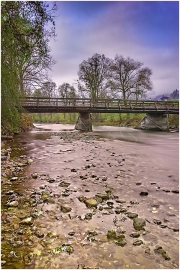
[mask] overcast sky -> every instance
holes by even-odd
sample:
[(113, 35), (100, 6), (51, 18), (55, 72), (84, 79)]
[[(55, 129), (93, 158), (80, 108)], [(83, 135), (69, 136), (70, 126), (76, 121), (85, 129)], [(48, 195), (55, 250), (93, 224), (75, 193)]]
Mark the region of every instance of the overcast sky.
[(51, 54), (57, 62), (53, 67), (51, 74), (52, 79), (58, 86), (65, 82), (75, 85), (78, 78), (77, 74), (79, 67), (83, 60), (87, 60), (96, 53), (103, 54), (113, 60), (116, 54), (132, 58), (144, 63), (144, 67), (148, 67), (152, 69), (153, 73), (152, 77), (153, 89), (152, 97), (161, 94), (167, 94), (179, 88), (179, 63), (178, 59), (179, 45), (179, 1), (81, 1), (58, 1), (58, 16), (56, 19), (56, 32), (57, 34), (56, 41), (50, 41), (50, 46), (52, 50)]

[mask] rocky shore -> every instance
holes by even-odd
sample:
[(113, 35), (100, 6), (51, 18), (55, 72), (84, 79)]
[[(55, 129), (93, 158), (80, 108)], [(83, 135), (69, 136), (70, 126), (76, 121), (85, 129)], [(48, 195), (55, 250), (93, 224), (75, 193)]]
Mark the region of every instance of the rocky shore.
[(171, 268), (175, 269), (179, 267), (178, 236), (179, 232), (178, 217), (178, 176), (172, 173), (162, 177), (161, 172), (163, 168), (152, 162), (150, 168), (154, 166), (153, 179), (149, 170), (149, 157), (132, 150), (133, 144), (124, 145), (121, 141), (112, 141), (100, 138), (92, 133), (68, 132), (52, 132), (43, 149), (30, 155), (22, 153), (26, 147), (20, 146), (18, 155), (13, 155), (13, 145), (6, 141), (1, 151), (1, 168), (2, 212), (1, 216), (2, 226), (1, 242), (2, 246), (2, 257), (1, 262), (2, 268), (23, 269), (28, 268), (35, 269), (39, 268), (44, 269), (92, 269), (96, 268), (115, 269), (129, 268), (134, 269)]

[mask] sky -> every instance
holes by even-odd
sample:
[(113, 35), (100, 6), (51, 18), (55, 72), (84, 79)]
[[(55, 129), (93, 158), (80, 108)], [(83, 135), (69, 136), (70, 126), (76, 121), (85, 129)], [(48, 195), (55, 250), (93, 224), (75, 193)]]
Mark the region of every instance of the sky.
[(51, 54), (56, 62), (50, 74), (52, 79), (58, 86), (64, 83), (68, 83), (76, 87), (78, 78), (79, 65), (85, 60), (92, 57), (95, 53), (102, 54), (109, 58), (114, 59), (115, 55), (121, 55), (126, 58), (129, 57), (144, 64), (143, 66), (152, 69), (153, 74), (151, 78), (153, 89), (148, 97), (153, 97), (163, 94), (169, 94), (174, 90), (179, 88), (179, 1), (57, 1), (58, 10), (56, 20), (56, 36), (55, 40), (51, 40), (49, 44), (51, 48)]

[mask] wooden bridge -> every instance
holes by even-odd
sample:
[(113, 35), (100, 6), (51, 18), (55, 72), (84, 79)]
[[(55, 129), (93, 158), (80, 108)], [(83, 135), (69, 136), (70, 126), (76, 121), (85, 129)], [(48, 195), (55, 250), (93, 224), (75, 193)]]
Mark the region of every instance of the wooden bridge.
[(27, 111), (31, 113), (76, 113), (74, 112), (83, 113), (148, 113), (153, 114), (151, 113), (160, 114), (179, 114), (179, 102), (171, 101), (161, 101), (143, 100), (139, 101), (131, 100), (127, 100), (125, 101), (121, 99), (101, 99), (95, 100), (83, 98), (59, 98), (29, 97), (25, 97), (21, 99), (22, 107)]

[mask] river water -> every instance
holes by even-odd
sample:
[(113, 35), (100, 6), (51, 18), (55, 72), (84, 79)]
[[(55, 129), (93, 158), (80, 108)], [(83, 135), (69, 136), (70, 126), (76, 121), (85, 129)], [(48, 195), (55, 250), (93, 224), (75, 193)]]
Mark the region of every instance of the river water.
[[(12, 149), (11, 157), (26, 155), (34, 161), (26, 168), (24, 174), (26, 181), (10, 184), (12, 189), (31, 196), (35, 194), (37, 201), (40, 197), (40, 202), (35, 205), (35, 209), (38, 214), (26, 234), (32, 238), (27, 251), (33, 254), (33, 261), (27, 265), (23, 259), (27, 250), (21, 247), (13, 249), (17, 253), (22, 253), (20, 257), (13, 260), (5, 254), (6, 263), (2, 268), (65, 269), (88, 268), (121, 269), (170, 269), (179, 267), (179, 178), (179, 133), (142, 131), (130, 128), (103, 126), (94, 126), (92, 133), (85, 134), (74, 130), (74, 125), (48, 124), (34, 124), (35, 128), (28, 132), (18, 135), (10, 145)], [(138, 214), (138, 217), (144, 219), (147, 224), (140, 230), (137, 238), (132, 237), (133, 232), (137, 232), (133, 226), (133, 220), (127, 217), (129, 212)], [(109, 198), (98, 201), (98, 207), (88, 208), (80, 197), (93, 198), (99, 194), (110, 194)], [(120, 246), (116, 242), (107, 239), (107, 234), (111, 229), (125, 236), (126, 245)], [(156, 252), (160, 246), (168, 256), (162, 256), (161, 252)], [(7, 247), (2, 253), (12, 252), (11, 247)], [(35, 173), (39, 176), (35, 180), (31, 175)], [(49, 198), (42, 203), (42, 196)], [(67, 246), (72, 249), (68, 254)], [(37, 234), (37, 228), (41, 233)]]

